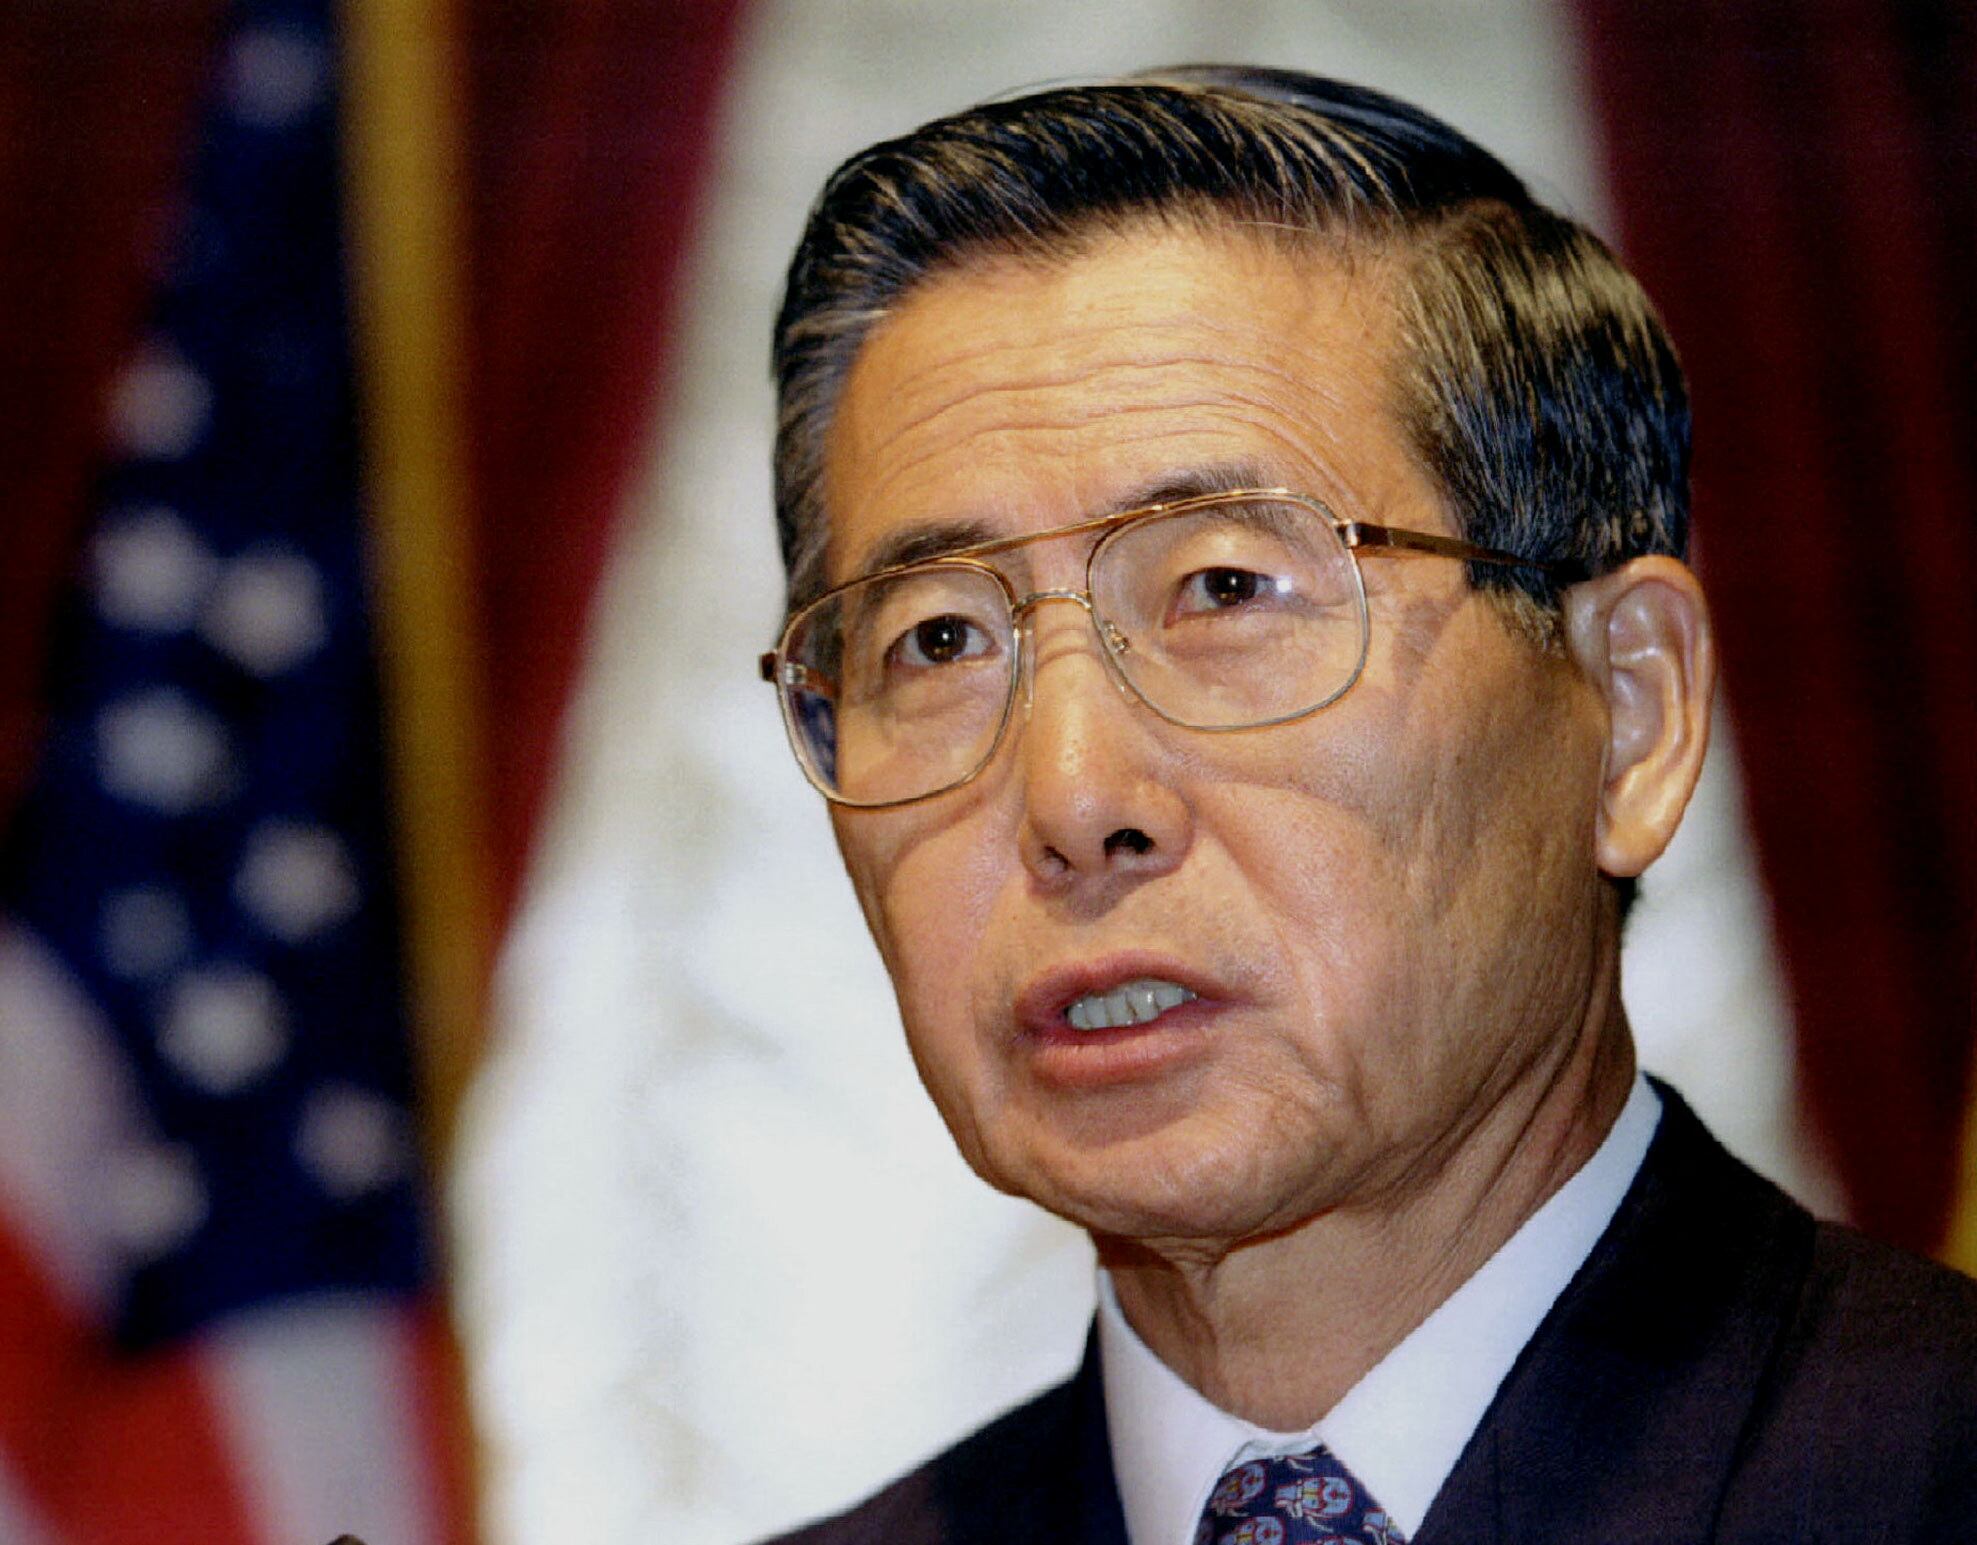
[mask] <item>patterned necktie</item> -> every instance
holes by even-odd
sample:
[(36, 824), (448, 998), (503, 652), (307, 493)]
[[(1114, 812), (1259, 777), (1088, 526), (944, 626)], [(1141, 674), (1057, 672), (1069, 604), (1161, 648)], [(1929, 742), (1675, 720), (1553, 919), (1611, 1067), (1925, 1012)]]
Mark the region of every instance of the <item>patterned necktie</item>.
[(1400, 1530), (1323, 1444), (1307, 1452), (1247, 1462), (1225, 1471), (1211, 1496), (1196, 1531), (1196, 1545), (1406, 1545)]

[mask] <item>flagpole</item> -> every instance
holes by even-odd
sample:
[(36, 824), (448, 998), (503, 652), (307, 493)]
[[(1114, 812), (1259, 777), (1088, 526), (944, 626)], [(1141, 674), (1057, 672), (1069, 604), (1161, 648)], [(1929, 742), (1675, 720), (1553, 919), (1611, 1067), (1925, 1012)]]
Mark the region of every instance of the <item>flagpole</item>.
[(1967, 1079), (1965, 1115), (1956, 1181), (1948, 1228), (1941, 1254), (1947, 1263), (1968, 1274), (1977, 1276), (1977, 1076)]
[(479, 709), (484, 699), (464, 446), (460, 211), (457, 204), (460, 75), (449, 9), (441, 0), (349, 0), (343, 9), (350, 62), (346, 132), (368, 504), (399, 846), (430, 1155), (437, 1174), (450, 1151), (452, 1131), (480, 1041), (493, 939), (481, 779), (486, 765)]
[[(443, 1197), (460, 1109), (481, 1048), (493, 949), (493, 924), (484, 791), (487, 686), (477, 603), (465, 436), (462, 163), (464, 78), (455, 8), (446, 0), (344, 0), (346, 189), (372, 576), (392, 783), (408, 983), (436, 1234), (448, 1243)], [(467, 1382), (449, 1324), (430, 1327), (430, 1431), (469, 1432)], [(466, 1472), (446, 1478), (448, 1539), (475, 1538), (476, 1453), (437, 1456)]]

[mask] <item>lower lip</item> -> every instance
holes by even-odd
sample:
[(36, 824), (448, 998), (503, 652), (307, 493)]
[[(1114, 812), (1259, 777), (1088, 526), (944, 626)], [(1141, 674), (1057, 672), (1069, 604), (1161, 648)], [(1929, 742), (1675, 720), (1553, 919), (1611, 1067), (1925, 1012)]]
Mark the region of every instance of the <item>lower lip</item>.
[(1146, 1023), (1083, 1031), (1064, 1024), (1026, 1033), (1031, 1071), (1041, 1082), (1064, 1087), (1087, 1088), (1139, 1082), (1164, 1074), (1199, 1059), (1208, 1048), (1207, 1026), (1220, 1012), (1220, 1006), (1197, 999), (1168, 1010)]

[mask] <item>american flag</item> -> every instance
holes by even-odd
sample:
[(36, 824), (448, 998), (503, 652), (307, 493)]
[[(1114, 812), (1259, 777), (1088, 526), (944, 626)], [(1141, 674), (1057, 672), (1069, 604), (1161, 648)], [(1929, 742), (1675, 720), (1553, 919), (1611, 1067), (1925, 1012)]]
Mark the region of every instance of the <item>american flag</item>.
[(421, 1169), (361, 500), (361, 462), (340, 208), (337, 39), (328, 0), (244, 0), (227, 13), (178, 211), (162, 248), (146, 325), (112, 383), (88, 533), (53, 654), (41, 764), (0, 856), (0, 1541), (322, 1541), (350, 1529), (377, 1543), (458, 1538), (438, 1474), (449, 1443)]

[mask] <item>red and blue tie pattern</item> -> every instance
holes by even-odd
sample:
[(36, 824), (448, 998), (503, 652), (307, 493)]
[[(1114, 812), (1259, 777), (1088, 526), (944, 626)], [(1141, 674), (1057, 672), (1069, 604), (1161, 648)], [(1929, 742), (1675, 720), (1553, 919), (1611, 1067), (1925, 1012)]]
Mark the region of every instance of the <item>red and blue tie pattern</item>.
[(1322, 1445), (1306, 1452), (1246, 1462), (1225, 1472), (1211, 1495), (1196, 1532), (1196, 1545), (1406, 1545), (1399, 1528), (1329, 1451)]

